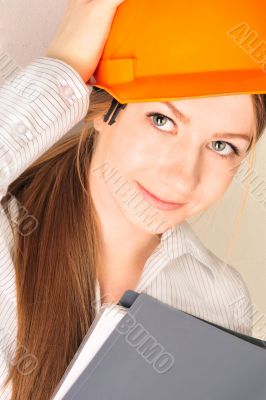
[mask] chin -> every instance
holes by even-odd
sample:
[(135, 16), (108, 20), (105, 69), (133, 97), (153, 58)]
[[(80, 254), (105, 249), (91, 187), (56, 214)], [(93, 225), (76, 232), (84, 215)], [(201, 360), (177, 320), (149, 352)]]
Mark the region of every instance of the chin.
[(148, 209), (142, 213), (140, 212), (134, 214), (134, 211), (127, 209), (124, 214), (128, 221), (142, 230), (148, 233), (155, 234), (161, 234), (169, 228), (169, 223), (162, 213), (157, 210), (152, 209)]

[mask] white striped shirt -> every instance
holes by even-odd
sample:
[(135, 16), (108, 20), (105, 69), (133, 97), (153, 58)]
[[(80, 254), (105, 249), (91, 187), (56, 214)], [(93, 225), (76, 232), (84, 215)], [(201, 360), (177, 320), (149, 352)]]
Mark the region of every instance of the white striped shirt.
[[(0, 87), (0, 197), (4, 196), (7, 192), (8, 185), (39, 157), (82, 119), (88, 112), (91, 87), (87, 86), (78, 73), (69, 65), (63, 61), (47, 57), (39, 57), (18, 72), (7, 82)], [(203, 245), (186, 221), (164, 232), (158, 245), (146, 262), (135, 290), (152, 296), (179, 309), (209, 321), (246, 334), (252, 335), (251, 297), (244, 280), (235, 268), (225, 263)], [(2, 209), (0, 208), (0, 361), (0, 387), (6, 375), (10, 358), (14, 351), (17, 328), (15, 272), (11, 257), (12, 241), (11, 227)], [(19, 205), (15, 198), (12, 198), (12, 222), (16, 221), (16, 215)], [(0, 391), (1, 400), (10, 399), (12, 384), (7, 389)], [(100, 292), (98, 279), (96, 285), (96, 304), (100, 307)]]

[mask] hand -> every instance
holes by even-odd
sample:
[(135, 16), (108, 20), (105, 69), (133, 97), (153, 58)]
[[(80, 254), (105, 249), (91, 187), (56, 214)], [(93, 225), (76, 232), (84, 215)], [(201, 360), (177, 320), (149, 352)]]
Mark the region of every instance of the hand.
[(93, 74), (99, 62), (107, 39), (109, 34), (112, 22), (118, 6), (126, 0), (69, 0), (68, 5), (65, 11), (60, 25), (47, 50), (46, 56), (60, 59), (73, 67), (80, 75), (86, 83)]

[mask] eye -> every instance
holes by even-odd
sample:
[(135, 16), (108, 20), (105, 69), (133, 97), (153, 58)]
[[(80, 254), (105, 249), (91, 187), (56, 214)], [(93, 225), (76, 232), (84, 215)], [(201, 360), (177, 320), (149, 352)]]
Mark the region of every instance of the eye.
[[(235, 155), (239, 156), (240, 155), (240, 151), (239, 148), (232, 144), (224, 141), (217, 140), (210, 143), (218, 144), (218, 146), (213, 146), (214, 150), (218, 150), (219, 156), (223, 157), (221, 158), (225, 158), (234, 157)], [(225, 153), (221, 153), (220, 149), (224, 150), (226, 147), (226, 145), (229, 146), (229, 152), (228, 149)], [(231, 147), (231, 152), (230, 150)]]
[[(177, 124), (169, 117), (161, 113), (154, 112), (150, 112), (145, 115), (149, 118), (149, 122), (152, 127), (158, 131), (163, 131), (167, 132), (171, 134), (175, 134), (177, 132), (175, 131), (170, 132), (169, 129), (161, 129), (161, 127), (163, 127), (167, 126), (167, 122), (174, 126), (175, 127), (177, 127)], [(219, 140), (211, 142), (217, 144), (219, 144), (218, 149), (214, 147), (214, 150), (218, 151), (218, 155), (223, 158), (230, 158), (236, 156), (240, 156), (241, 154), (240, 149), (236, 146), (231, 143), (224, 141)], [(222, 146), (223, 151), (226, 146), (227, 145), (231, 151), (230, 150), (225, 152), (226, 153), (221, 153), (221, 148)], [(160, 128), (157, 127), (160, 126)], [(221, 147), (220, 146), (222, 143)]]
[[(177, 126), (175, 122), (170, 118), (161, 113), (151, 112), (152, 113), (147, 113), (146, 116), (149, 117), (149, 121), (150, 125), (158, 131), (165, 131), (171, 133), (171, 126), (173, 130), (173, 126), (175, 127)], [(162, 127), (164, 127), (167, 129), (162, 129)], [(167, 128), (168, 126), (168, 130)]]

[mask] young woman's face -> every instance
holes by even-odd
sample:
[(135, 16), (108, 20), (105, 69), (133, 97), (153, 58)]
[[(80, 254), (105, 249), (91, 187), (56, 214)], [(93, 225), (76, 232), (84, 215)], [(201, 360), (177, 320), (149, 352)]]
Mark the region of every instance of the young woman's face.
[[(119, 171), (116, 176), (120, 175), (117, 185), (118, 188), (125, 180), (132, 190), (138, 190), (139, 197), (168, 221), (168, 225), (173, 226), (206, 209), (224, 194), (233, 178), (241, 161), (244, 157), (253, 135), (253, 126), (255, 119), (251, 95), (232, 95), (203, 98), (176, 100), (168, 103), (152, 102), (129, 103), (124, 110), (121, 110), (116, 121), (113, 125), (109, 125), (99, 118), (94, 120), (94, 126), (99, 132), (98, 141), (93, 160), (92, 168), (97, 168), (105, 162), (109, 167), (109, 174), (111, 170)], [(100, 180), (95, 179), (95, 172), (91, 177), (92, 190), (105, 192), (106, 202), (110, 194), (118, 207), (131, 222), (143, 226), (130, 210), (130, 207), (122, 196), (114, 195), (114, 181), (106, 181), (104, 190)], [(173, 209), (168, 209), (166, 204), (155, 203), (140, 190), (138, 184), (160, 199), (176, 203), (185, 203), (180, 207)], [(165, 226), (157, 230), (162, 232), (166, 230)]]

